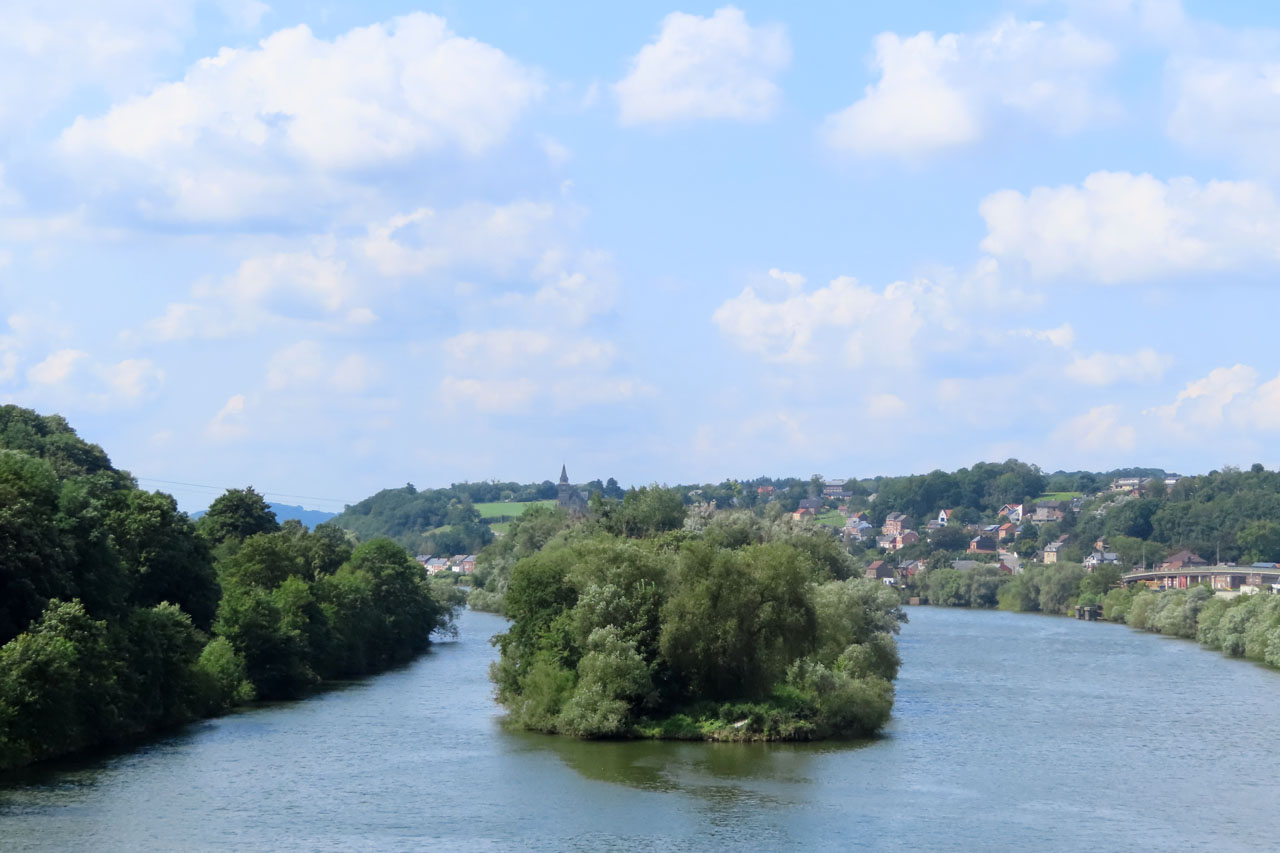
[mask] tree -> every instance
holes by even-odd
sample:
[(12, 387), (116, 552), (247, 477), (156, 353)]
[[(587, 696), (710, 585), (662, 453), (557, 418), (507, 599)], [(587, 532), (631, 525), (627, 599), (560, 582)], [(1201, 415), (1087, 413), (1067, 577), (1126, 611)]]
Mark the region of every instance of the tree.
[(1247, 562), (1280, 562), (1280, 522), (1267, 519), (1249, 521), (1241, 530), (1237, 537), (1238, 544), (1243, 551), (1243, 560)]
[(812, 650), (816, 641), (816, 616), (805, 589), (812, 568), (800, 551), (783, 544), (752, 545), (735, 551), (719, 551), (693, 542), (682, 550), (675, 580), (677, 590), (664, 607), (661, 651), (692, 696), (720, 699), (759, 697), (781, 677), (792, 660)]
[(196, 627), (208, 631), (215, 617), (220, 591), (211, 555), (204, 541), (196, 535), (194, 526), (169, 495), (134, 490), (128, 493), (123, 506), (109, 516), (107, 523), (117, 552), (130, 581), (130, 601), (135, 607), (149, 608), (167, 601), (176, 604), (190, 616)]
[(272, 533), (279, 530), (279, 525), (273, 512), (263, 496), (249, 487), (244, 489), (230, 489), (212, 502), (207, 512), (197, 523), (197, 529), (210, 545), (217, 546), (229, 541), (239, 543), (251, 536), (261, 533)]

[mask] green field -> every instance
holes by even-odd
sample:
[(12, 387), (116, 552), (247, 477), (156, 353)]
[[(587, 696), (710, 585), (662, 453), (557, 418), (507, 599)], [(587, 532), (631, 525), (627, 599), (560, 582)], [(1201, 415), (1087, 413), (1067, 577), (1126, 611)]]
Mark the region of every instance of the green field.
[(830, 526), (838, 528), (843, 528), (846, 522), (845, 516), (836, 510), (830, 510), (815, 516), (815, 521), (819, 524)]
[(1059, 492), (1047, 493), (1036, 498), (1037, 501), (1068, 501), (1083, 494), (1082, 492), (1074, 491), (1065, 491)]
[(556, 500), (541, 500), (543, 501), (519, 502), (499, 502), (477, 503), (473, 505), (482, 518), (496, 518), (506, 516), (519, 517), (529, 508), (535, 506), (552, 506), (556, 505)]

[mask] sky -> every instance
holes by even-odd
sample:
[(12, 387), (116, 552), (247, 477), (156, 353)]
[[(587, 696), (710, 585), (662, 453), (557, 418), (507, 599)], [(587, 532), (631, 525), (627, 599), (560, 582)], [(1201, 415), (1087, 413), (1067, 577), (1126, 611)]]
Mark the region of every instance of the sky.
[(282, 501), (333, 511), (388, 486), (555, 479), (563, 462), (574, 481), (705, 482), (731, 477), (907, 474), (1016, 457), (1051, 471), (1152, 465), (1185, 474), (1257, 462), (1280, 468), (1280, 4), (1149, 0), (847, 3), (319, 3), (248, 0), (7, 0), (0, 29), (0, 401), (61, 414), (149, 488), (171, 491), (191, 511), (227, 487), (250, 485)]

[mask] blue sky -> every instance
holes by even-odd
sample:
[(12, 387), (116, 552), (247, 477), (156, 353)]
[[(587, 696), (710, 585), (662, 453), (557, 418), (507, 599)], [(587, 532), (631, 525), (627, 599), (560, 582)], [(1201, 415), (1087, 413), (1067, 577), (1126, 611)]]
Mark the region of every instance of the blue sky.
[[(552, 477), (563, 460), (576, 480), (614, 476), (626, 484), (775, 475), (912, 473), (1016, 456), (1050, 469), (1153, 465), (1188, 473), (1230, 464), (1279, 466), (1280, 369), (1275, 330), (1280, 242), (1280, 11), (1274, 4), (1117, 0), (1062, 2), (834, 4), (363, 3), (154, 0), (53, 4), (16, 0), (0, 33), (0, 400), (60, 413), (147, 484), (253, 485), (322, 509), (390, 485)], [(166, 485), (189, 510), (208, 503), (210, 490)]]

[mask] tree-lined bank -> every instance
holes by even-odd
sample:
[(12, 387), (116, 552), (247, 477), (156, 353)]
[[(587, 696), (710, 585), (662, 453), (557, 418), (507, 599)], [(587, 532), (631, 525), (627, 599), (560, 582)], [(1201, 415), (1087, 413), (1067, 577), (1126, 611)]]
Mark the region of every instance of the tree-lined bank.
[(0, 768), (13, 767), (217, 714), (249, 699), (298, 697), (323, 680), (375, 672), (424, 650), (433, 631), (447, 626), (452, 612), (433, 596), (418, 567), (401, 547), (383, 539), (355, 546), (344, 531), (326, 524), (309, 533), (298, 521), (279, 525), (261, 496), (250, 490), (228, 491), (196, 524), (178, 510), (172, 496), (141, 491), (129, 474), (115, 469), (102, 449), (80, 439), (63, 419), (5, 405), (0, 408), (0, 745)]

